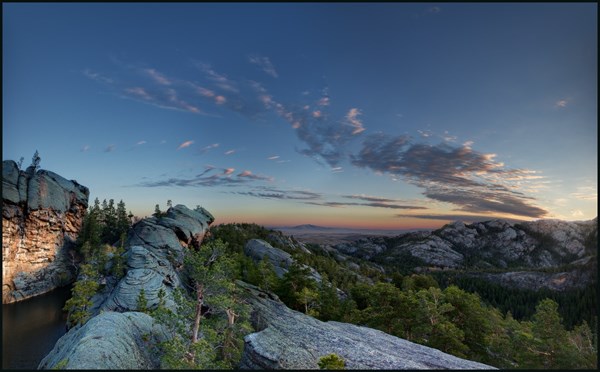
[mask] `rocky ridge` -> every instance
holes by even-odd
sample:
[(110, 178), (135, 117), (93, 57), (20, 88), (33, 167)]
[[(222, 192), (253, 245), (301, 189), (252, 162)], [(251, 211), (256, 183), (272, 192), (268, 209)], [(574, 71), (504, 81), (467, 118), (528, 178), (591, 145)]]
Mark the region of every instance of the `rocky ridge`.
[(2, 162), (2, 192), (3, 198), (2, 217), (2, 268), (3, 276), (2, 303), (8, 303), (18, 301), (48, 292), (58, 287), (73, 282), (75, 268), (68, 253), (79, 233), (88, 204), (89, 190), (75, 181), (70, 181), (55, 173), (45, 170), (36, 170), (31, 166), (25, 171), (20, 170), (14, 161), (8, 160)]
[(253, 309), (253, 326), (260, 331), (246, 335), (244, 348), (240, 369), (318, 369), (318, 359), (333, 352), (343, 358), (347, 369), (496, 369), (488, 365), (459, 358), (428, 347), (407, 341), (370, 328), (332, 321), (323, 322), (302, 313), (289, 309), (272, 294), (245, 283), (237, 282), (244, 290), (249, 302)]
[(149, 350), (152, 343), (164, 340), (165, 334), (150, 316), (138, 312), (137, 299), (142, 289), (144, 290), (148, 308), (153, 310), (158, 304), (158, 293), (162, 288), (165, 292), (166, 306), (176, 311), (172, 291), (181, 286), (180, 268), (183, 264), (184, 249), (199, 246), (214, 218), (206, 209), (191, 210), (182, 205), (176, 205), (168, 210), (165, 217), (149, 217), (135, 224), (129, 231), (125, 245), (126, 269), (125, 276), (117, 281), (108, 277), (105, 287), (93, 298), (92, 318), (84, 325), (72, 328), (59, 340), (53, 349), (40, 363), (39, 369), (50, 369), (62, 362), (67, 369), (159, 369), (159, 361), (156, 355)]
[[(402, 265), (406, 268), (422, 271), (448, 269), (489, 271), (483, 277), (510, 286), (533, 289), (547, 288), (555, 290), (565, 290), (584, 286), (594, 279), (590, 269), (597, 256), (597, 218), (590, 221), (572, 222), (556, 220), (541, 220), (514, 224), (501, 220), (494, 220), (467, 225), (459, 220), (434, 231), (411, 232), (392, 237), (372, 237), (362, 238), (352, 243), (344, 243), (333, 246), (341, 253), (378, 263), (392, 265)], [(554, 269), (544, 273), (539, 269)]]

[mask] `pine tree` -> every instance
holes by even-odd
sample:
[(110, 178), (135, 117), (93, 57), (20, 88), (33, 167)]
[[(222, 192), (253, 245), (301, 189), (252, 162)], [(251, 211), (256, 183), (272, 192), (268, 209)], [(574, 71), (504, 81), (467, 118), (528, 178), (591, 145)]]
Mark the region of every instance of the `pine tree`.
[(81, 266), (81, 279), (76, 282), (72, 290), (72, 297), (65, 303), (64, 310), (68, 312), (68, 323), (70, 326), (81, 325), (85, 324), (88, 320), (90, 316), (89, 310), (92, 305), (91, 299), (98, 289), (99, 285), (97, 281), (98, 277), (98, 273), (90, 264), (85, 264)]

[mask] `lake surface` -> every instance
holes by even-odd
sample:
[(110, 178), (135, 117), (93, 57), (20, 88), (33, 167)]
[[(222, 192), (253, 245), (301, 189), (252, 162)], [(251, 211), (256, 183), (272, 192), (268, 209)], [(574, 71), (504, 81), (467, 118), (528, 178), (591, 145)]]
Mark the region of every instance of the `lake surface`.
[(71, 293), (71, 285), (27, 300), (11, 304), (2, 304), (2, 369), (36, 369), (40, 362), (52, 349), (59, 338), (66, 333), (66, 313), (61, 310)]

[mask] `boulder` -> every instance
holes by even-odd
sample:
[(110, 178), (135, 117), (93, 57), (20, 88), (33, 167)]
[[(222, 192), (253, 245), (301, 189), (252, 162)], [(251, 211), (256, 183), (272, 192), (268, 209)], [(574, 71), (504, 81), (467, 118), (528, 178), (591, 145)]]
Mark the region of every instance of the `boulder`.
[(59, 340), (47, 356), (43, 358), (37, 369), (98, 369), (102, 370), (123, 369), (158, 369), (161, 364), (150, 346), (155, 342), (164, 339), (164, 335), (158, 325), (154, 323), (153, 318), (145, 313), (133, 312), (120, 313), (116, 312), (105, 312), (89, 320), (82, 326), (72, 329)]
[(74, 280), (74, 267), (69, 252), (80, 231), (88, 204), (89, 190), (75, 181), (70, 181), (52, 172), (44, 170), (34, 171), (32, 166), (29, 172), (20, 171), (13, 160), (3, 161), (3, 206), (2, 211), (3, 283), (2, 302), (8, 303), (25, 299), (48, 292), (60, 286), (68, 284)]
[(246, 336), (240, 369), (318, 369), (318, 359), (333, 352), (343, 358), (347, 369), (495, 369), (494, 367), (456, 357), (432, 348), (410, 342), (374, 329), (333, 321), (323, 322), (302, 313), (289, 309), (275, 297), (249, 284), (237, 282), (244, 290), (248, 302), (252, 308), (253, 326), (260, 331)]

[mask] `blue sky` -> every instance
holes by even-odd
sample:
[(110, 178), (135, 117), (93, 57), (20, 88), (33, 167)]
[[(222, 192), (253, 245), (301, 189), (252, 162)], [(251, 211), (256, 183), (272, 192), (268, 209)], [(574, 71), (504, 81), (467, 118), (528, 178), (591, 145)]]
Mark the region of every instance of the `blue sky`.
[(151, 3), (37, 4), (3, 4), (3, 158), (29, 162), (36, 148), (42, 157), (41, 166), (90, 187), (90, 198), (123, 200), (136, 215), (152, 214), (155, 204), (203, 205), (221, 222), (242, 221), (272, 225), (317, 224), (348, 227), (393, 228), (435, 227), (457, 218), (467, 221), (497, 218), (586, 220), (597, 216), (597, 3), (500, 4), (408, 3), (255, 4)]

